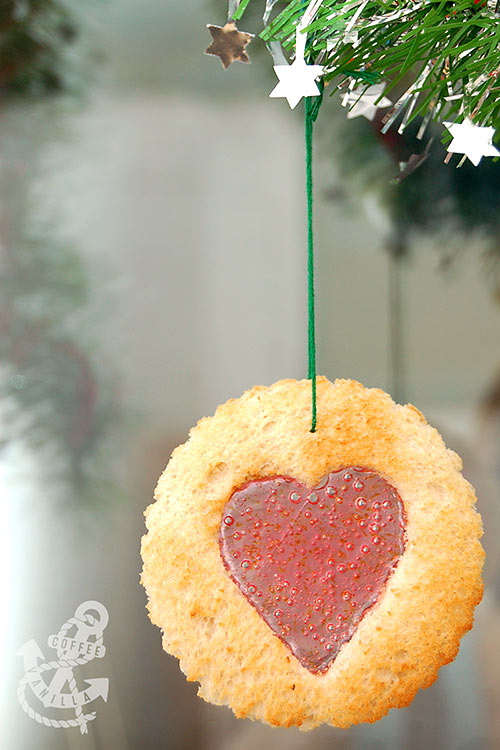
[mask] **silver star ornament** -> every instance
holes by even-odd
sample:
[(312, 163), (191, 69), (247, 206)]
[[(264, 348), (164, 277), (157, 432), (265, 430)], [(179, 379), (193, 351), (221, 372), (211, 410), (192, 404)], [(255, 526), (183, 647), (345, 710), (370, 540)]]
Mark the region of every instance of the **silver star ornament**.
[(452, 153), (464, 154), (477, 167), (484, 156), (488, 157), (500, 156), (500, 151), (491, 143), (495, 132), (493, 127), (483, 127), (475, 125), (468, 117), (461, 123), (443, 122), (453, 138), (447, 150)]

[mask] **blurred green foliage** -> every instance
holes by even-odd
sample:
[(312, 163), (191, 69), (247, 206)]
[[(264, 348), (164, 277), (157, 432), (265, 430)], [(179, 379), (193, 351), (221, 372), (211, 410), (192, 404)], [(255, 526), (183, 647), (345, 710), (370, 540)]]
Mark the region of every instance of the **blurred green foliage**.
[(74, 44), (79, 32), (77, 23), (69, 6), (62, 0), (0, 0), (0, 92), (7, 94), (36, 95), (60, 92), (66, 88), (68, 69), (66, 55), (68, 48)]
[(54, 179), (54, 173), (44, 160), (55, 144), (61, 146), (71, 135), (68, 116), (74, 97), (66, 96), (50, 99), (52, 94), (81, 92), (82, 72), (86, 72), (86, 57), (77, 41), (85, 47), (86, 39), (76, 18), (78, 7), (74, 0), (0, 0), (0, 115), (2, 127), (2, 153), (0, 177), (0, 408), (1, 414), (0, 451), (20, 442), (40, 456), (46, 474), (63, 488), (62, 496), (86, 506), (102, 502), (100, 495), (106, 470), (104, 457), (106, 436), (118, 417), (119, 405), (90, 320), (92, 309), (91, 281), (85, 257), (60, 228), (60, 218), (39, 192), (43, 180)]
[[(389, 225), (388, 249), (395, 254), (405, 255), (410, 251), (412, 243), (418, 236), (426, 236), (432, 240), (445, 268), (457, 256), (472, 249), (480, 254), (485, 278), (495, 292), (500, 280), (500, 164), (490, 159), (483, 159), (477, 168), (467, 160), (457, 169), (458, 160), (456, 156), (448, 165), (444, 164), (446, 149), (440, 141), (440, 133), (429, 129), (422, 141), (417, 140), (418, 122), (410, 124), (401, 135), (392, 127), (385, 136), (380, 132), (382, 112), (372, 123), (360, 118), (348, 120), (344, 117), (335, 119), (332, 153), (335, 165), (351, 201), (355, 202), (368, 193), (375, 195), (381, 210), (385, 212)], [(396, 182), (402, 165), (406, 164), (413, 154), (423, 154), (432, 135), (433, 141), (421, 164), (400, 183)], [(328, 137), (324, 125), (320, 118), (324, 138)]]

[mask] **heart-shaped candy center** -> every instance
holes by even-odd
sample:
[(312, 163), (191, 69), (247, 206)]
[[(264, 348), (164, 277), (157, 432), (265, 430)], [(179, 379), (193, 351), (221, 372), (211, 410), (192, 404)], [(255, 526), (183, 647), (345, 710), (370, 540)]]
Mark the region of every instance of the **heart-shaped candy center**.
[(326, 671), (344, 643), (350, 639), (366, 610), (375, 603), (404, 550), (405, 522), (402, 502), (395, 488), (373, 471), (356, 467), (348, 467), (328, 475), (311, 491), (294, 479), (278, 476), (251, 481), (235, 491), (224, 508), (220, 536), (221, 553), (225, 566), (243, 594), (274, 632), (289, 648), (302, 665), (314, 674)]

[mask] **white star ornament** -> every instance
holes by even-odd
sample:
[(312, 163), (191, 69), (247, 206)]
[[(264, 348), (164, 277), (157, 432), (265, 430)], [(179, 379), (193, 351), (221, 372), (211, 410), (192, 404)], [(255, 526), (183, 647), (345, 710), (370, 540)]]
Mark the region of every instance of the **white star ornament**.
[(355, 88), (347, 94), (342, 102), (343, 106), (351, 106), (346, 116), (349, 120), (360, 116), (364, 116), (368, 120), (373, 122), (377, 109), (387, 108), (392, 105), (392, 101), (386, 97), (382, 95), (385, 88), (385, 83), (372, 85), (365, 89), (363, 93), (361, 87)]
[(477, 167), (483, 156), (500, 156), (500, 152), (492, 143), (492, 139), (494, 135), (494, 128), (477, 126), (467, 117), (462, 124), (457, 123), (445, 122), (443, 123), (452, 135), (453, 139), (448, 148), (448, 152), (454, 153), (465, 154), (470, 161)]
[(291, 108), (293, 110), (303, 97), (319, 96), (320, 91), (316, 83), (315, 79), (323, 74), (323, 67), (319, 65), (308, 65), (303, 58), (298, 58), (290, 65), (278, 65), (273, 67), (279, 80), (279, 82), (270, 94), (270, 98), (286, 98)]

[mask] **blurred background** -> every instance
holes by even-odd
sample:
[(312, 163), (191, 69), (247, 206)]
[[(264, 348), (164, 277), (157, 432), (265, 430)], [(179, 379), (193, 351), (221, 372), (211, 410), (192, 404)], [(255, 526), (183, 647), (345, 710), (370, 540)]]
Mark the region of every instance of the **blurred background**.
[[(477, 168), (445, 166), (438, 137), (424, 166), (397, 186), (391, 180), (416, 147), (411, 132), (381, 139), (370, 122), (347, 121), (337, 96), (324, 102), (315, 135), (316, 240), (318, 371), (330, 378), (349, 377), (390, 391), (397, 400), (414, 403), (463, 458), (465, 476), (475, 485), (485, 526), (485, 597), (455, 662), (440, 671), (438, 681), (403, 710), (393, 710), (379, 723), (339, 730), (326, 726), (305, 734), (235, 719), (229, 709), (205, 704), (161, 646), (160, 633), (147, 619), (139, 553), (144, 511), (171, 452), (198, 419), (251, 386), (307, 374), (306, 261), (303, 130), (300, 107), (292, 113), (285, 101), (267, 99), (274, 82), (270, 59), (257, 38), (248, 49), (253, 65), (234, 64), (225, 73), (216, 57), (202, 55), (210, 40), (205, 24), (224, 24), (228, 5), (220, 0), (35, 0), (1, 0), (0, 13), (0, 550), (3, 587), (0, 641), (2, 656), (0, 746), (8, 750), (104, 748), (182, 750), (303, 748), (341, 750), (500, 749), (500, 585), (500, 371), (499, 210), (500, 165), (489, 162)], [(98, 712), (87, 733), (44, 726), (23, 713), (16, 694), (24, 670), (19, 648), (33, 638), (48, 660), (56, 658), (46, 643), (86, 600), (100, 600), (110, 612), (104, 636), (105, 656), (80, 668), (86, 679), (109, 677), (109, 699), (91, 705)], [(248, 15), (239, 28), (258, 33), (258, 16)]]

